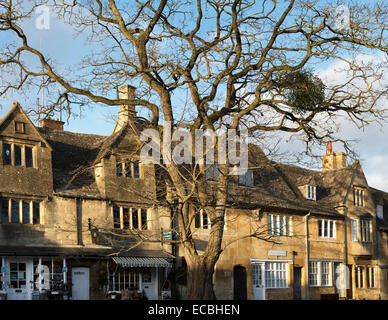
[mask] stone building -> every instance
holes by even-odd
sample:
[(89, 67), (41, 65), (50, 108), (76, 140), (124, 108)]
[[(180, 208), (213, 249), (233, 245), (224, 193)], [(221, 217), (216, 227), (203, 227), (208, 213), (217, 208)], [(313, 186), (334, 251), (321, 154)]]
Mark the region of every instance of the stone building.
[[(0, 250), (1, 265), (0, 297), (11, 299), (104, 299), (128, 289), (134, 298), (140, 298), (140, 293), (150, 299), (159, 299), (172, 288), (166, 277), (171, 270), (185, 265), (179, 249), (158, 241), (163, 237), (163, 230), (170, 230), (172, 222), (169, 208), (156, 204), (159, 197), (167, 196), (159, 187), (164, 181), (156, 177), (156, 167), (139, 162), (139, 133), (147, 123), (137, 116), (133, 106), (121, 106), (118, 121), (109, 137), (63, 131), (63, 122), (56, 119), (43, 119), (39, 127), (34, 126), (19, 104), (15, 103), (10, 111), (0, 122)], [(388, 193), (369, 187), (359, 162), (347, 164), (346, 154), (333, 152), (330, 144), (322, 160), (322, 171), (316, 171), (270, 161), (258, 146), (251, 146), (249, 152), (250, 170), (243, 176), (233, 176), (229, 190), (222, 253), (216, 267), (214, 277), (215, 292), (217, 299), (388, 299)], [(211, 220), (201, 211), (196, 217), (192, 232), (200, 251), (210, 232)], [(134, 88), (124, 85), (121, 95), (134, 95)], [(213, 177), (209, 175), (208, 192), (212, 192)]]
[[(329, 142), (327, 153), (322, 159), (322, 171), (316, 171), (269, 161), (262, 154), (255, 163), (251, 161), (253, 180), (249, 186), (243, 185), (235, 186), (235, 197), (231, 202), (240, 204), (231, 208), (226, 210), (226, 225), (223, 251), (217, 264), (214, 278), (216, 297), (223, 299), (388, 299), (387, 240), (387, 207), (388, 193), (369, 187), (359, 161), (347, 166), (346, 157), (343, 153), (334, 153)], [(255, 230), (261, 230), (261, 237), (246, 237)], [(198, 236), (205, 240), (208, 230), (199, 230)]]
[(122, 105), (118, 122), (112, 135), (108, 137), (74, 133), (63, 131), (63, 121), (43, 119), (40, 127), (35, 127), (19, 104), (15, 103), (9, 113), (0, 122), (0, 187), (1, 209), (0, 242), (1, 271), (0, 294), (8, 299), (102, 299), (121, 293), (123, 289), (129, 289), (134, 299), (140, 298), (157, 299), (166, 287), (166, 275), (172, 264), (171, 248), (156, 242), (141, 242), (139, 238), (160, 239), (160, 229), (169, 227), (170, 220), (161, 207), (155, 207), (156, 186), (153, 166), (147, 166), (139, 162), (137, 130), (142, 124), (133, 117), (133, 111)]

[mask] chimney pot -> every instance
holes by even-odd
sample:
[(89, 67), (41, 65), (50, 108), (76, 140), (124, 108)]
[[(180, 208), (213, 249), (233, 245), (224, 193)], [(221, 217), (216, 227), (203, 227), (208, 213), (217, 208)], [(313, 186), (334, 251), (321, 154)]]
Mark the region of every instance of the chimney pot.
[(43, 128), (58, 131), (63, 131), (63, 128), (64, 122), (58, 120), (58, 118), (53, 119), (47, 118), (45, 118), (41, 120), (40, 123), (41, 128)]

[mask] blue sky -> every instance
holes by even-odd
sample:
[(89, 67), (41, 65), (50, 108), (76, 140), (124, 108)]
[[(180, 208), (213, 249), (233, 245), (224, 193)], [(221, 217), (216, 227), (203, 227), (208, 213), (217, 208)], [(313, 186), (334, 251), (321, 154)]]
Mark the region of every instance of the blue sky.
[[(347, 121), (341, 122), (341, 135), (346, 139), (356, 139), (360, 141), (354, 146), (360, 156), (360, 160), (370, 185), (388, 192), (388, 151), (388, 141), (387, 136), (388, 124), (385, 124), (381, 127), (376, 124), (370, 126), (362, 130), (357, 129), (354, 125)], [(59, 68), (65, 69), (68, 65), (75, 65), (90, 50), (90, 46), (86, 43), (85, 35), (82, 34), (75, 38), (72, 31), (68, 26), (51, 16), (49, 30), (39, 30), (35, 28), (33, 20), (26, 22), (26, 29), (31, 40), (31, 44), (37, 48), (42, 44), (43, 52), (49, 56), (54, 58)], [(93, 108), (82, 110), (81, 117), (71, 117), (68, 123), (65, 124), (65, 130), (69, 131), (102, 135), (110, 135), (114, 127), (114, 121), (112, 118), (117, 114), (119, 107), (106, 106), (96, 104)], [(0, 102), (0, 117), (2, 117), (10, 110), (13, 101), (19, 101), (24, 109), (28, 109), (36, 107), (37, 102), (38, 92), (30, 92), (28, 97), (22, 97), (17, 92), (13, 92), (4, 97)], [(281, 147), (283, 151), (302, 150), (303, 146), (299, 142), (288, 143), (284, 142)], [(321, 65), (317, 67), (323, 72), (333, 72), (330, 65)], [(340, 144), (333, 144), (334, 151), (342, 151)]]

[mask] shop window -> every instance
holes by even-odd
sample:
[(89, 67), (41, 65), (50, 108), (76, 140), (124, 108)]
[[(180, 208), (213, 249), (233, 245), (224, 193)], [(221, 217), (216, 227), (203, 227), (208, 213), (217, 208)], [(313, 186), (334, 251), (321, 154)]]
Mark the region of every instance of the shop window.
[(26, 289), (26, 263), (10, 263), (10, 284), (9, 288), (16, 289)]
[(265, 265), (265, 284), (266, 288), (287, 288), (287, 269), (288, 263), (280, 262), (266, 262)]
[(328, 261), (310, 261), (309, 264), (309, 285), (313, 287), (318, 286), (331, 286), (332, 284), (332, 263)]
[(109, 275), (109, 282), (108, 287), (109, 287), (108, 291), (115, 292), (120, 292), (125, 289), (134, 290), (139, 290), (139, 281), (140, 273), (138, 268), (115, 268)]

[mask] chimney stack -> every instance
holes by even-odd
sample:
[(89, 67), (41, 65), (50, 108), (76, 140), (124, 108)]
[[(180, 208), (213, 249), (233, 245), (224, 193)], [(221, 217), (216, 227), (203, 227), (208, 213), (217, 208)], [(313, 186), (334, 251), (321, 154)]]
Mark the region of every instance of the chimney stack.
[(332, 151), (332, 143), (333, 142), (329, 141), (327, 146), (327, 150), (326, 154), (322, 158), (322, 170), (323, 172), (331, 170), (341, 169), (346, 167), (346, 154), (342, 152), (338, 152), (336, 153)]
[(61, 121), (57, 118), (53, 119), (47, 118), (45, 118), (41, 120), (40, 123), (41, 128), (43, 128), (58, 131), (63, 131), (63, 128), (64, 122)]
[[(127, 104), (129, 105), (121, 105), (120, 108), (118, 119), (114, 132), (119, 130), (128, 122), (135, 119), (136, 115), (135, 105), (132, 103)], [(122, 99), (135, 99), (135, 94), (136, 88), (132, 86), (128, 85), (124, 85), (124, 86), (119, 87), (119, 98)]]

